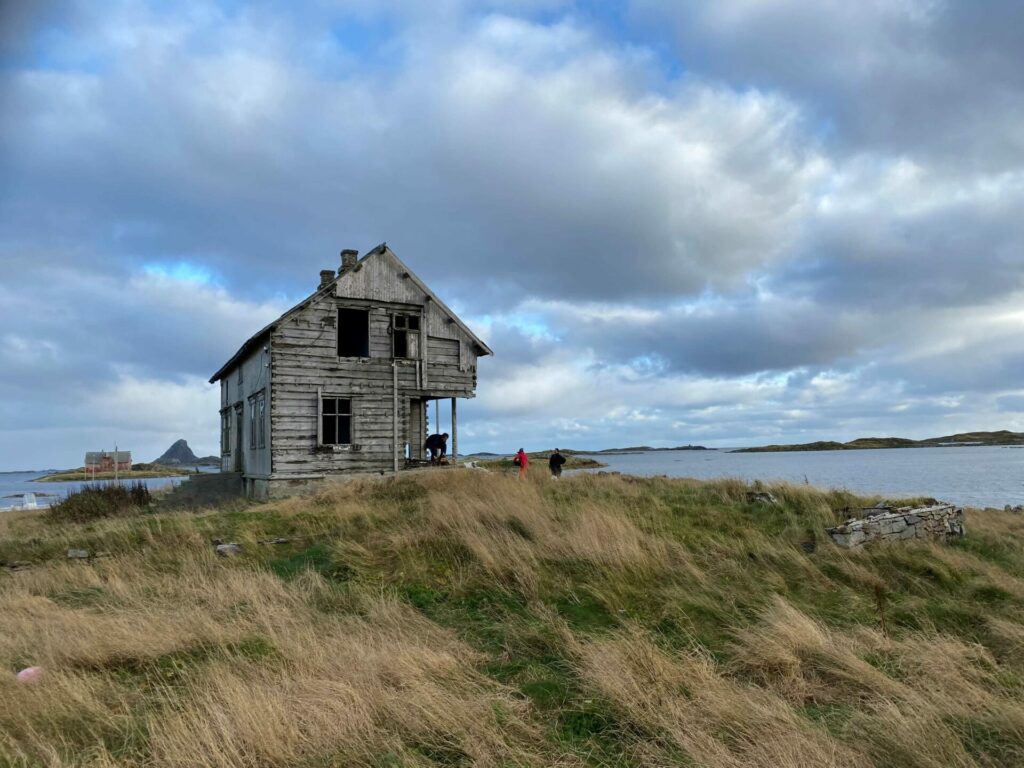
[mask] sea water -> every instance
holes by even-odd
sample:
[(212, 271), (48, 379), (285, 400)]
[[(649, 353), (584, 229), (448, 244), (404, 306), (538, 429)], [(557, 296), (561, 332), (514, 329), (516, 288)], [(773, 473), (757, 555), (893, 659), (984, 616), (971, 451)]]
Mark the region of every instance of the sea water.
[(761, 453), (736, 453), (725, 450), (654, 451), (631, 454), (595, 455), (589, 456), (608, 465), (605, 470), (643, 476), (663, 475), (704, 479), (735, 478), (746, 480), (785, 481), (828, 489), (844, 489), (863, 495), (879, 495), (891, 498), (925, 496), (956, 504), (982, 507), (1024, 504), (1024, 448), (996, 446), (952, 447)]
[[(82, 481), (62, 482), (33, 482), (37, 479), (53, 473), (52, 469), (45, 471), (15, 472), (0, 472), (0, 510), (22, 505), (22, 494), (33, 492), (40, 507), (47, 506), (60, 500), (70, 493), (80, 490), (83, 485), (90, 484)], [(142, 482), (151, 490), (177, 484), (187, 480), (188, 476), (162, 477), (126, 480), (121, 482), (127, 484)], [(215, 467), (199, 467), (202, 472), (215, 472), (220, 471)], [(97, 480), (96, 484), (112, 483), (112, 480)]]

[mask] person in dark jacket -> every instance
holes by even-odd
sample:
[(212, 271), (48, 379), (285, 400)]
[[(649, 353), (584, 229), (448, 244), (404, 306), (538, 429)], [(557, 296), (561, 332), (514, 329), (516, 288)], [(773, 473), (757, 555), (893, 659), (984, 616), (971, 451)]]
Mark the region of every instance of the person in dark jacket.
[(559, 451), (556, 447), (549, 458), (549, 468), (553, 479), (558, 479), (562, 473), (562, 466), (566, 463), (566, 459)]
[(429, 453), (429, 458), (432, 463), (439, 463), (441, 459), (446, 455), (447, 445), (448, 433), (435, 434), (429, 436), (426, 440), (424, 446)]

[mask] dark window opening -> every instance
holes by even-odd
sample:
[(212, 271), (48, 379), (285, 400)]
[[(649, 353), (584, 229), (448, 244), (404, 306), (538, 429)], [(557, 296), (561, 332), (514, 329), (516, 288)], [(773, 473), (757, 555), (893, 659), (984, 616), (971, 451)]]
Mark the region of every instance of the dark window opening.
[(257, 399), (258, 415), (258, 448), (266, 448), (266, 401), (265, 392), (261, 392)]
[(393, 315), (392, 324), (393, 357), (397, 358), (416, 359), (420, 357), (419, 347), (420, 343), (420, 318), (415, 315), (399, 315)]
[(221, 411), (221, 450), (223, 454), (228, 454), (231, 450), (231, 426), (230, 417), (231, 413), (230, 409), (225, 409)]
[(369, 310), (346, 308), (338, 308), (338, 326), (337, 343), (338, 357), (369, 357)]
[(256, 404), (254, 399), (250, 399), (249, 406), (249, 421), (250, 443), (250, 449), (255, 449), (257, 437), (256, 421), (257, 413)]
[(352, 443), (352, 418), (351, 399), (326, 397), (322, 399), (322, 444), (327, 445), (347, 445)]
[(266, 434), (266, 408), (265, 391), (261, 391), (250, 398), (250, 416), (249, 420), (250, 436), (250, 449), (265, 448)]

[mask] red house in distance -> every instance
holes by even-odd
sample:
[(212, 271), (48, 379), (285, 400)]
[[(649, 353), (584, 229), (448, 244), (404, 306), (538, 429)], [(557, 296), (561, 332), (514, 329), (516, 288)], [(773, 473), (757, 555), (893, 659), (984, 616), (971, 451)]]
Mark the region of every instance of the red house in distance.
[(115, 464), (118, 471), (126, 471), (131, 469), (131, 451), (99, 451), (99, 452), (86, 452), (84, 467), (87, 472), (115, 472)]

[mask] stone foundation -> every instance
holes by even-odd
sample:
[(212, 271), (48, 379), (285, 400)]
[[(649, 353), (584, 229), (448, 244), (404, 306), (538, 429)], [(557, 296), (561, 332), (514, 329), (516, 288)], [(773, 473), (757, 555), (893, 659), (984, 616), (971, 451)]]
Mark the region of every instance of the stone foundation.
[(857, 548), (870, 541), (877, 540), (895, 541), (900, 540), (922, 539), (948, 541), (965, 535), (964, 512), (962, 508), (947, 504), (938, 504), (933, 506), (918, 508), (880, 508), (865, 510), (866, 516), (860, 519), (854, 517), (837, 527), (825, 529), (835, 544), (843, 548)]

